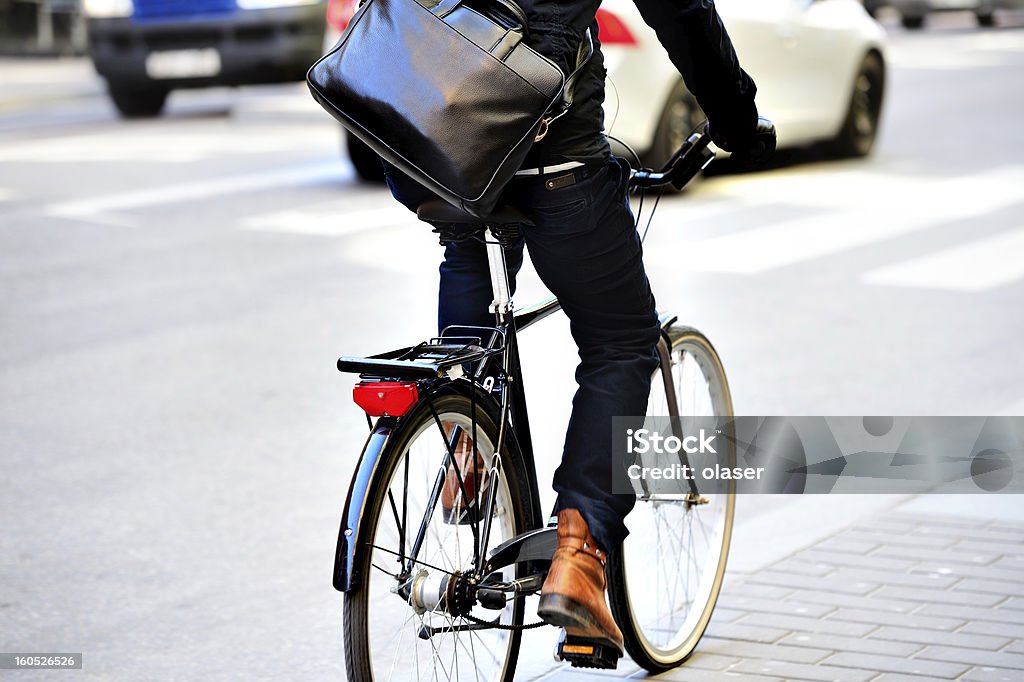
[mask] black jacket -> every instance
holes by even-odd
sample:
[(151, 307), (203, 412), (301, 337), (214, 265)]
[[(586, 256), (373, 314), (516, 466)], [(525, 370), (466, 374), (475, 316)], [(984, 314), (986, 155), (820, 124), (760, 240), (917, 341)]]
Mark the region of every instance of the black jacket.
[[(740, 66), (735, 51), (712, 0), (634, 0), (645, 22), (655, 30), (660, 41), (717, 133), (727, 139), (740, 140), (751, 135), (756, 125), (757, 111), (754, 103), (756, 85)], [(597, 34), (596, 14), (600, 0), (519, 0), (529, 22), (529, 44), (553, 60), (569, 74), (573, 69), (579, 45), (587, 28), (595, 39), (595, 53), (581, 73), (576, 86), (574, 104), (568, 113), (552, 125), (550, 132), (531, 152), (524, 167), (548, 166), (568, 161), (588, 161), (606, 157), (609, 153), (607, 141), (602, 133), (605, 69)]]

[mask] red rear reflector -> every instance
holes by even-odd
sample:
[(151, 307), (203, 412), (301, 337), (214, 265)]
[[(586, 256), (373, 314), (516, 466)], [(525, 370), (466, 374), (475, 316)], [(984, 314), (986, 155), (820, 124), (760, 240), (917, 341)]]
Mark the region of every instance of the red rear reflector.
[(355, 385), (353, 392), (354, 402), (364, 410), (370, 417), (389, 416), (404, 416), (408, 411), (418, 400), (417, 385), (413, 382), (362, 382)]
[(328, 26), (339, 32), (343, 32), (346, 28), (356, 9), (356, 4), (355, 0), (329, 0), (326, 12), (326, 19)]
[(621, 19), (616, 15), (606, 9), (598, 8), (596, 17), (598, 24), (600, 43), (607, 45), (636, 45), (637, 41)]

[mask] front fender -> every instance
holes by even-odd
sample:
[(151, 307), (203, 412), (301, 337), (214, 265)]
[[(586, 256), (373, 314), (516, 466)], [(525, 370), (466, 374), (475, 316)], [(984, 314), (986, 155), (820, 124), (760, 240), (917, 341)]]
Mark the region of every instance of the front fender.
[(360, 519), (369, 496), (379, 462), (395, 426), (395, 420), (390, 418), (381, 418), (377, 422), (365, 445), (351, 482), (343, 511), (336, 550), (333, 578), (333, 588), (343, 592), (349, 591), (354, 577), (356, 551), (360, 538)]

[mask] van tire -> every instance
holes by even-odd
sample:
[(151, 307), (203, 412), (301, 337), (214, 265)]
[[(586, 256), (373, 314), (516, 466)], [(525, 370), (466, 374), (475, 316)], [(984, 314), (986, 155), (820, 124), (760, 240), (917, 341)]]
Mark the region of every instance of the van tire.
[(151, 118), (161, 115), (170, 90), (160, 87), (130, 87), (111, 83), (108, 87), (110, 98), (122, 117), (127, 118)]

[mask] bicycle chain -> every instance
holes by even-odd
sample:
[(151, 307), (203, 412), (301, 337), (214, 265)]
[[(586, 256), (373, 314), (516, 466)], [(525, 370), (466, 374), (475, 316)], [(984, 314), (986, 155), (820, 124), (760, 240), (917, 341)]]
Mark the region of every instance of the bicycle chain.
[(513, 631), (520, 631), (534, 629), (547, 625), (546, 621), (541, 621), (526, 625), (506, 625), (478, 618), (469, 614), (464, 614), (463, 618), (480, 625), (487, 625), (494, 629)]

